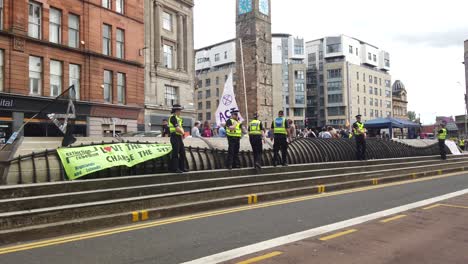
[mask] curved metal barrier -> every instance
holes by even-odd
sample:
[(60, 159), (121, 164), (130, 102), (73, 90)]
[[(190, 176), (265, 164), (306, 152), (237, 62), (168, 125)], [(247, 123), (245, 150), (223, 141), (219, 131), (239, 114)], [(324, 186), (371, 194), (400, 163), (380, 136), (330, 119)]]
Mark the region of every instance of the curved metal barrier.
[[(2, 163), (7, 170), (1, 184), (17, 184), (60, 181), (67, 180), (56, 150), (47, 150), (42, 152), (38, 152), (16, 158)], [(355, 159), (356, 147), (355, 141), (350, 139), (308, 139), (302, 138), (293, 141), (289, 146), (288, 153), (288, 160), (290, 164), (297, 164), (338, 161), (347, 161)], [(367, 159), (376, 159), (438, 155), (439, 151), (437, 144), (423, 147), (414, 147), (399, 142), (373, 139), (369, 139), (367, 143)], [(189, 146), (186, 150), (186, 161), (190, 170), (194, 171), (207, 170), (217, 170), (225, 168), (225, 162), (227, 155), (227, 151), (221, 149), (193, 147)], [(160, 173), (167, 172), (170, 157), (166, 156), (139, 164), (131, 168), (123, 167), (116, 167), (108, 169), (85, 176), (83, 179), (90, 179)], [(241, 167), (253, 167), (253, 156), (252, 151), (240, 151)], [(269, 149), (264, 151), (262, 159), (264, 167), (273, 165), (273, 151)], [(103, 144), (104, 142), (90, 144)], [(451, 151), (447, 148), (447, 154)]]

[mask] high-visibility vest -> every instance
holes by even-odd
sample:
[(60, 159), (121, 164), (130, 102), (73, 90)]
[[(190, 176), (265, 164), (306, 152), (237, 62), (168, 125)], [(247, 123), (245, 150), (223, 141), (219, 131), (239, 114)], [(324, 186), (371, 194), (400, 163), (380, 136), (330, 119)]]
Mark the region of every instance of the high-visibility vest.
[(358, 127), (357, 129), (353, 127), (353, 131), (354, 135), (359, 136), (359, 135), (363, 135), (364, 134), (363, 130), (364, 132), (364, 124), (360, 122), (356, 122), (356, 123)]
[(257, 120), (252, 120), (249, 125), (249, 135), (262, 135), (261, 126), (261, 121)]
[(242, 137), (242, 134), (241, 123), (233, 119), (230, 119), (232, 123), (237, 122), (237, 123), (234, 130), (232, 132), (230, 128), (227, 128), (227, 136), (232, 137)]
[(274, 126), (274, 134), (282, 134), (287, 135), (286, 124), (286, 119), (283, 117), (279, 117), (274, 120), (273, 128)]
[[(183, 126), (183, 119), (174, 114), (169, 117), (169, 121), (170, 121), (172, 117), (175, 117), (180, 128), (184, 127)], [(171, 123), (173, 122), (169, 122), (169, 126), (170, 131), (171, 135), (172, 133), (176, 133), (177, 135), (181, 136), (184, 135), (178, 132), (176, 132), (176, 127)]]
[(465, 146), (465, 141), (466, 140), (462, 139), (460, 141), (460, 146), (464, 146), (463, 147)]
[(443, 140), (445, 140), (447, 137), (447, 130), (446, 128), (442, 128), (441, 131), (443, 132), (438, 134), (438, 139)]

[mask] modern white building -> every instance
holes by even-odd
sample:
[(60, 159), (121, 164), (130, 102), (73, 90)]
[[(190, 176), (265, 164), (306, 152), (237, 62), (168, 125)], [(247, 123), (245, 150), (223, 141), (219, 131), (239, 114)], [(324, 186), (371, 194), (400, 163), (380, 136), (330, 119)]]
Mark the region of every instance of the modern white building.
[(329, 36), (306, 43), (307, 81), (307, 110), (306, 117), (310, 127), (319, 127), (327, 125), (342, 126), (354, 122), (356, 114), (361, 114), (364, 121), (376, 118), (392, 116), (392, 94), (390, 70), (390, 57), (389, 53), (373, 45), (355, 38), (344, 35), (338, 36)]

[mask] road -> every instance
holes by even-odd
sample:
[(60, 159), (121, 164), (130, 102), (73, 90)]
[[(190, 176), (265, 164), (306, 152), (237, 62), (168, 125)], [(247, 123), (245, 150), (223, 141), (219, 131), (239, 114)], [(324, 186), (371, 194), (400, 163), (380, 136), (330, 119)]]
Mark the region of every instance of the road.
[(131, 226), (124, 232), (114, 232), (107, 230), (92, 234), (86, 240), (76, 236), (69, 238), (67, 242), (49, 240), (40, 245), (36, 244), (23, 244), (22, 248), (14, 247), (0, 249), (0, 264), (16, 263), (41, 263), (54, 264), (95, 263), (130, 264), (179, 263), (196, 259), (272, 239), (370, 214), (454, 192), (468, 189), (468, 174), (448, 176), (436, 177), (428, 179), (370, 187), (337, 193), (324, 194), (259, 205), (255, 207), (243, 207), (225, 211), (214, 212), (180, 219), (168, 220)]

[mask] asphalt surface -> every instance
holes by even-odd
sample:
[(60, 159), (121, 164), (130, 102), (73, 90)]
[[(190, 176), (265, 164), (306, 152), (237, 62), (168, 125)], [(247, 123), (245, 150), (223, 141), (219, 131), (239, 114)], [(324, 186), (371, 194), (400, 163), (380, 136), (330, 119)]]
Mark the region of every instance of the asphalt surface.
[(468, 174), (454, 176), (346, 194), (262, 208), (215, 216), (122, 233), (18, 252), (0, 255), (0, 263), (5, 264), (15, 263), (32, 264), (95, 263), (104, 264), (108, 263), (117, 264), (178, 263), (195, 259), (278, 237), (345, 220), (438, 196), (468, 188)]

